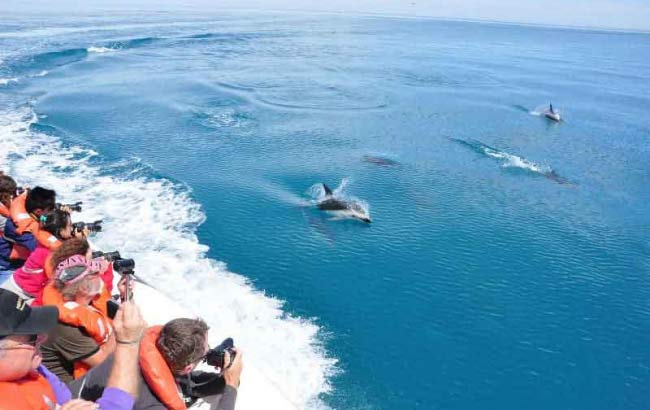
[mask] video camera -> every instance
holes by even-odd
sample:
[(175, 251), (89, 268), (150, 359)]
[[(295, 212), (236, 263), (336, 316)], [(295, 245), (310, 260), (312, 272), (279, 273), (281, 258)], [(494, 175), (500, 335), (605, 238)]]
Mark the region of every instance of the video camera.
[(92, 252), (92, 257), (93, 259), (97, 258), (102, 257), (108, 262), (112, 262), (116, 260), (121, 259), (120, 253), (117, 251), (110, 252), (94, 251), (96, 252)]
[(84, 203), (80, 201), (73, 204), (65, 204), (57, 203), (56, 205), (57, 209), (61, 210), (63, 207), (67, 207), (72, 211), (76, 212), (80, 212), (82, 211), (82, 207), (80, 206)]
[(77, 222), (72, 224), (72, 231), (74, 236), (77, 232), (82, 232), (86, 227), (90, 233), (101, 232), (102, 230), (102, 225), (101, 227), (102, 220), (98, 220), (96, 221), (91, 223)]
[[(208, 365), (218, 368), (222, 371), (230, 367), (235, 357), (236, 353), (234, 350), (234, 342), (232, 338), (226, 338), (222, 343), (214, 348), (210, 349), (207, 353), (204, 359)], [(225, 354), (226, 350), (230, 355), (230, 362), (226, 367), (224, 361), (225, 359)]]

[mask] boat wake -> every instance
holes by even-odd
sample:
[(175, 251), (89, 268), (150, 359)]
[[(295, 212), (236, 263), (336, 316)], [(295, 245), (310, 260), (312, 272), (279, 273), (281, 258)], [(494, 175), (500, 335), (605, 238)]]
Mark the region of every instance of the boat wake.
[[(195, 230), (206, 219), (200, 205), (193, 200), (190, 188), (158, 176), (146, 164), (136, 160), (109, 161), (94, 151), (75, 145), (64, 144), (59, 136), (39, 131), (38, 117), (28, 105), (0, 111), (0, 169), (13, 176), (20, 185), (54, 187), (62, 201), (84, 200), (84, 212), (73, 215), (76, 220), (104, 220), (104, 230), (92, 239), (100, 249), (117, 250), (137, 261), (136, 272), (140, 277), (179, 304), (207, 321), (211, 329), (211, 343), (217, 343), (226, 336), (232, 336), (246, 353), (247, 364), (263, 375), (259, 391), (270, 388), (281, 393), (283, 401), (271, 403), (263, 397), (242, 397), (238, 408), (266, 408), (324, 409), (321, 395), (330, 391), (329, 379), (337, 373), (336, 360), (328, 356), (322, 345), (322, 331), (314, 321), (292, 316), (282, 310), (283, 302), (254, 288), (245, 277), (229, 271), (225, 263), (207, 257), (208, 246), (200, 243)], [(255, 386), (249, 386), (251, 391), (256, 391)]]
[(107, 42), (102, 45), (95, 45), (85, 48), (72, 48), (25, 55), (7, 58), (6, 64), (3, 68), (10, 73), (12, 78), (29, 77), (38, 77), (40, 73), (46, 72), (53, 69), (82, 61), (86, 59), (90, 54), (100, 54), (147, 46), (156, 41), (162, 38), (150, 37), (149, 37)]

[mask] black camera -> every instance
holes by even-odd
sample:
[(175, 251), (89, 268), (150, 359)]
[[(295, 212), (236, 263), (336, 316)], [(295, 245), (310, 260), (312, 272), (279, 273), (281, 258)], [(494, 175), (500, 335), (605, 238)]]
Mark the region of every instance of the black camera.
[(110, 252), (94, 251), (96, 252), (92, 252), (92, 257), (93, 259), (97, 258), (102, 257), (108, 262), (112, 262), (118, 259), (121, 259), (120, 253), (117, 251)]
[(65, 204), (57, 203), (56, 205), (59, 210), (64, 207), (67, 207), (71, 210), (69, 211), (80, 212), (82, 211), (82, 207), (80, 206), (84, 203), (82, 202), (77, 202), (73, 204)]
[(113, 262), (113, 269), (121, 274), (134, 274), (135, 263), (133, 259), (114, 259)]
[[(233, 349), (234, 347), (234, 343), (232, 338), (226, 338), (221, 344), (216, 347), (209, 350), (206, 354), (205, 359), (208, 365), (218, 368), (222, 371), (229, 367), (232, 363), (235, 357), (236, 353)], [(226, 350), (230, 355), (230, 362), (226, 367), (224, 361)]]
[(20, 196), (21, 195), (25, 192), (26, 188), (22, 187), (17, 187), (16, 190), (16, 196)]
[(84, 230), (84, 227), (88, 229), (89, 233), (101, 232), (102, 231), (101, 220), (99, 220), (91, 223), (77, 222), (72, 224), (73, 231), (73, 235)]

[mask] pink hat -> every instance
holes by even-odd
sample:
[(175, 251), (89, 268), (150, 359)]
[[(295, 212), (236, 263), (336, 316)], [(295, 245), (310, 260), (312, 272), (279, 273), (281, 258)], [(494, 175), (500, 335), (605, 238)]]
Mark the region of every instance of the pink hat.
[(55, 270), (55, 278), (67, 284), (71, 284), (79, 281), (91, 273), (96, 273), (101, 272), (106, 269), (99, 260), (96, 259), (88, 261), (83, 255), (73, 255), (58, 264)]

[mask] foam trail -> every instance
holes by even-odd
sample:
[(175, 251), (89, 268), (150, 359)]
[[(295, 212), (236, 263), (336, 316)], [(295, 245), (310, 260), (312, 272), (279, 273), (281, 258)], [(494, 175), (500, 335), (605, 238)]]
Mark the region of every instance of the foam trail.
[[(266, 386), (273, 385), (292, 406), (288, 408), (314, 409), (326, 407), (318, 396), (331, 390), (328, 380), (336, 371), (335, 360), (327, 356), (322, 347), (319, 327), (311, 321), (291, 316), (282, 311), (282, 302), (257, 290), (242, 276), (228, 271), (225, 264), (205, 257), (208, 247), (199, 242), (194, 229), (206, 219), (199, 205), (193, 201), (187, 188), (164, 179), (147, 177), (140, 162), (108, 164), (95, 152), (81, 147), (63, 145), (58, 138), (34, 131), (38, 127), (29, 127), (39, 119), (28, 105), (13, 111), (0, 111), (0, 168), (16, 178), (19, 184), (31, 186), (41, 185), (55, 188), (62, 202), (84, 200), (84, 213), (72, 215), (75, 220), (104, 219), (104, 231), (92, 239), (101, 249), (119, 250), (123, 255), (134, 258), (138, 275), (180, 304), (206, 320), (211, 328), (211, 343), (217, 343), (226, 336), (232, 336), (245, 352), (246, 360), (265, 376)], [(273, 408), (274, 403), (265, 402), (265, 398), (248, 396), (238, 401), (238, 409)]]
[(14, 77), (12, 78), (0, 78), (0, 85), (6, 86), (7, 85), (11, 83), (16, 83), (20, 80), (19, 79)]
[(90, 53), (102, 53), (113, 52), (117, 50), (111, 48), (105, 47), (98, 47), (92, 46), (85, 49)]
[(561, 176), (549, 166), (536, 163), (527, 159), (487, 145), (477, 140), (464, 140), (451, 138), (450, 140), (468, 148), (484, 156), (498, 160), (503, 168), (514, 168), (518, 169), (542, 176), (560, 184), (572, 185), (567, 179)]
[[(529, 111), (529, 114), (536, 116), (541, 116), (545, 114), (548, 110), (549, 108), (549, 104), (543, 104), (538, 106), (532, 110)], [(556, 108), (557, 107), (553, 107), (555, 114), (556, 112), (559, 116), (560, 115), (562, 114), (561, 110)]]
[(535, 173), (544, 174), (550, 172), (551, 168), (545, 165), (540, 165), (519, 156), (485, 146), (483, 149), (486, 156), (501, 160), (503, 160), (502, 167), (508, 168), (508, 167), (524, 169)]

